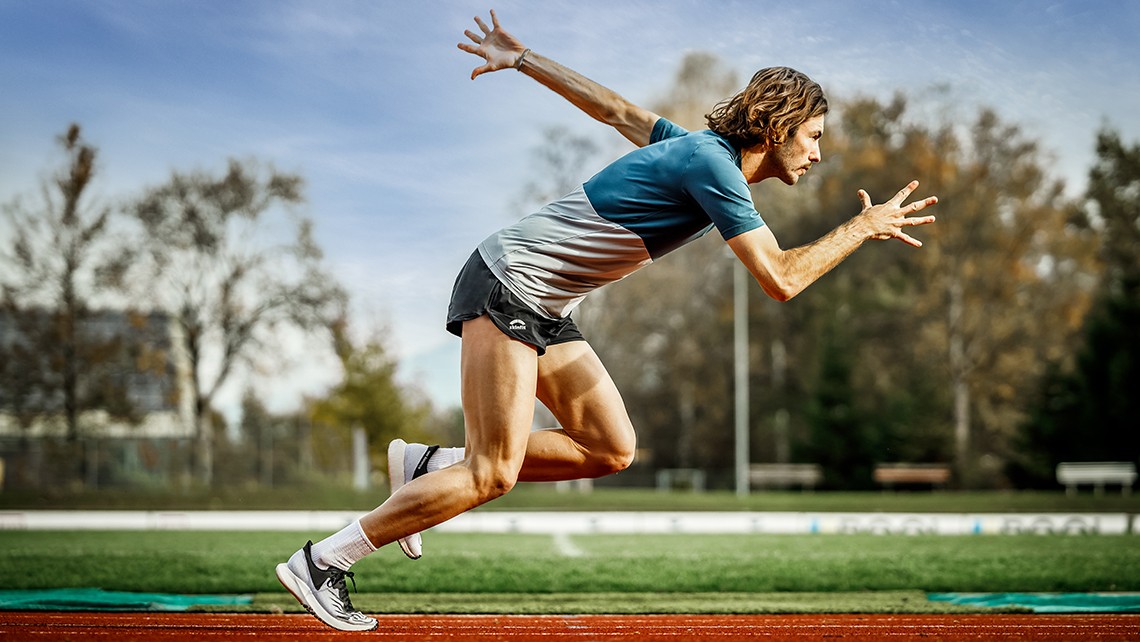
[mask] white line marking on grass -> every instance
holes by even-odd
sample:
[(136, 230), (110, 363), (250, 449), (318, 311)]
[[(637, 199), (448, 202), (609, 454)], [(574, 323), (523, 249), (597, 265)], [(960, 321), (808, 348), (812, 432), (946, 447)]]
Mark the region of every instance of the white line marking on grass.
[(585, 551), (575, 545), (572, 541), (569, 535), (563, 532), (553, 533), (553, 538), (554, 544), (559, 554), (565, 557), (582, 557), (586, 555)]

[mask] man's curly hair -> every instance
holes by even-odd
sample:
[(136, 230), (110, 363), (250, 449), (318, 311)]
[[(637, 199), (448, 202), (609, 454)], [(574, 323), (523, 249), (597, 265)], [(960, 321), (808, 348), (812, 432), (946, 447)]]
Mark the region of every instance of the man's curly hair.
[(811, 118), (828, 113), (828, 103), (820, 85), (801, 72), (787, 67), (772, 67), (759, 70), (747, 86), (738, 94), (717, 104), (706, 118), (709, 129), (721, 135), (741, 150), (762, 143), (770, 147), (784, 143), (800, 124)]

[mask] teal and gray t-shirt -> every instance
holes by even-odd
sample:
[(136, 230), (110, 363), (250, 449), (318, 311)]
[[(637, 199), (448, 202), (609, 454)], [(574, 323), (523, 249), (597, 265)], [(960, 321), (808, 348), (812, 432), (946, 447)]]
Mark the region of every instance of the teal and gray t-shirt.
[(590, 291), (624, 277), (677, 248), (700, 237), (715, 226), (725, 240), (765, 225), (753, 204), (748, 186), (740, 168), (741, 155), (726, 139), (708, 130), (690, 132), (663, 118), (655, 124), (648, 146), (632, 151), (599, 172), (576, 190), (484, 240), (478, 249), (484, 261), (506, 287), (540, 313), (551, 318), (565, 318)]

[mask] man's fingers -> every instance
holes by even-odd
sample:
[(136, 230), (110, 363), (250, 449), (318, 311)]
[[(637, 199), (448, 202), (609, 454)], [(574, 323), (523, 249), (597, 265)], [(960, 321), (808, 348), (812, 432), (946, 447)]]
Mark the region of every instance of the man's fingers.
[(492, 71), (490, 63), (488, 64), (474, 69), (471, 75), (471, 79), (473, 80), (480, 74)]
[(489, 35), (491, 32), (491, 30), (482, 19), (478, 16), (474, 18), (477, 24), (483, 32), (484, 35)]
[(917, 201), (906, 207), (913, 213), (916, 213), (924, 209), (929, 206), (936, 204), (938, 201), (937, 197), (929, 197), (921, 201)]
[[(927, 197), (929, 198), (914, 202), (904, 207), (899, 208), (905, 218), (909, 215), (915, 214), (923, 210), (927, 207), (936, 204), (938, 201), (937, 197)], [(907, 218), (904, 220), (911, 221), (908, 225), (920, 225), (934, 222), (934, 216), (929, 216), (921, 218)]]
[[(901, 205), (920, 183), (917, 181), (912, 181), (895, 195), (887, 204), (892, 204), (899, 210), (909, 213), (916, 213), (938, 202), (937, 197), (932, 196), (905, 206)], [(870, 196), (865, 190), (861, 189), (857, 192), (864, 210), (873, 206)]]
[(490, 14), (492, 21), (493, 28), (497, 30), (500, 28), (499, 22), (496, 15), (495, 11), (491, 8)]
[(468, 38), (477, 44), (481, 44), (483, 39), (483, 38), (479, 36), (470, 30), (465, 30), (464, 33)]
[[(486, 58), (480, 47), (465, 43), (458, 43), (458, 48), (463, 51)], [(480, 74), (491, 71), (490, 62), (474, 69), (471, 75), (471, 79), (474, 80)]]
[(899, 232), (896, 237), (897, 238), (905, 243), (914, 247), (922, 247), (922, 242), (904, 233)]
[(898, 205), (902, 203), (913, 191), (919, 184), (917, 180), (914, 180), (897, 193), (891, 201)]
[(902, 218), (898, 223), (900, 229), (895, 231), (895, 237), (913, 247), (922, 247), (922, 242), (901, 231), (901, 227), (910, 226), (917, 226), (930, 224), (935, 222), (935, 216), (925, 216), (923, 217), (916, 217)]

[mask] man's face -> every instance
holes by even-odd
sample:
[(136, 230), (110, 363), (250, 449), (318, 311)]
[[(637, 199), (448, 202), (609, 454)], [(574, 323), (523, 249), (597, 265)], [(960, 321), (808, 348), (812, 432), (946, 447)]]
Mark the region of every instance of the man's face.
[(824, 129), (825, 116), (821, 115), (809, 119), (796, 128), (795, 132), (784, 143), (773, 148), (768, 156), (772, 163), (766, 163), (771, 174), (788, 185), (793, 185), (810, 169), (813, 164), (821, 161), (820, 142)]

